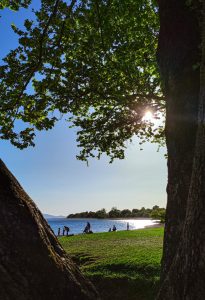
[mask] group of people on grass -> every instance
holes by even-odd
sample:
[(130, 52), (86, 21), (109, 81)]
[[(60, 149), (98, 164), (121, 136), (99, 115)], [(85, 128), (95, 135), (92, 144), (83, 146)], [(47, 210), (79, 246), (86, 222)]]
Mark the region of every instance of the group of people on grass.
[[(88, 221), (83, 231), (83, 233), (93, 233), (91, 229), (91, 226), (89, 222)], [(62, 232), (62, 236), (67, 236), (70, 234), (68, 234), (70, 230), (71, 229), (67, 226), (63, 226)], [(61, 236), (61, 229), (59, 226), (58, 231), (58, 236)]]
[(115, 231), (117, 231), (117, 229), (115, 225), (114, 224), (112, 230), (110, 227), (108, 231), (108, 232)]
[[(84, 233), (93, 233), (92, 229), (91, 231), (91, 226), (89, 222), (88, 221), (83, 232)], [(114, 224), (112, 228), (110, 227), (108, 231), (108, 232), (115, 231), (113, 232), (117, 231), (117, 229), (115, 225)], [(127, 230), (129, 230), (129, 224), (127, 221)]]
[[(68, 236), (68, 231), (69, 233), (70, 229), (68, 226), (64, 226), (62, 230), (62, 234), (64, 237), (64, 235)], [(58, 228), (58, 236), (62, 235), (61, 234), (61, 228)]]
[[(91, 226), (89, 222), (88, 221), (83, 231), (83, 233), (90, 234), (94, 232), (91, 230)], [(70, 230), (71, 229), (67, 226), (64, 226), (62, 230), (62, 234), (63, 236), (67, 235), (66, 236), (70, 235), (68, 234)], [(108, 231), (109, 232), (113, 231), (113, 232), (117, 231), (117, 229), (115, 225), (114, 224), (112, 228), (110, 227)], [(60, 236), (61, 234), (61, 228), (58, 228), (58, 236)], [(127, 230), (129, 230), (129, 223), (127, 223)]]

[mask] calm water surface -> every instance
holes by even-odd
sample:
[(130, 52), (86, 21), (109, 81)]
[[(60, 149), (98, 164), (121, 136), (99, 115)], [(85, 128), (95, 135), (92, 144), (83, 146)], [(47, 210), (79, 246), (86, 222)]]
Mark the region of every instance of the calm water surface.
[(58, 228), (61, 228), (61, 235), (63, 226), (68, 226), (70, 229), (70, 234), (77, 234), (82, 233), (88, 221), (91, 225), (91, 230), (94, 232), (106, 232), (115, 225), (118, 231), (119, 230), (126, 230), (127, 228), (127, 223), (129, 223), (129, 230), (144, 228), (144, 227), (156, 224), (156, 220), (146, 219), (115, 219), (117, 220), (111, 219), (77, 219), (57, 218), (48, 218), (47, 221), (50, 226), (57, 236)]

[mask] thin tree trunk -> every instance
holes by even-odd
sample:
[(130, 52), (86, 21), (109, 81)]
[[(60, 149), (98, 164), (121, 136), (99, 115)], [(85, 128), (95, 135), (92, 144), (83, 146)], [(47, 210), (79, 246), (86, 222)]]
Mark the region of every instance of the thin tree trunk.
[(58, 242), (54, 234), (33, 202), (25, 192), (14, 177), (8, 170), (0, 159), (0, 205), (1, 209), (0, 224), (0, 299), (5, 300), (65, 300), (70, 299), (83, 300), (98, 299), (98, 295), (91, 283), (86, 280), (75, 265), (67, 255)]
[(198, 99), (199, 89), (199, 69), (195, 68), (199, 61), (199, 53), (200, 33), (196, 11), (190, 9), (186, 4), (187, 1), (171, 0), (159, 0), (160, 24), (160, 31), (158, 51), (158, 59), (165, 92), (167, 116), (166, 125), (166, 139), (168, 155), (168, 181), (167, 190), (168, 198), (166, 214), (164, 243), (161, 280), (164, 280), (169, 270), (175, 255), (178, 248), (186, 213), (188, 193), (191, 179), (194, 152), (197, 124)]

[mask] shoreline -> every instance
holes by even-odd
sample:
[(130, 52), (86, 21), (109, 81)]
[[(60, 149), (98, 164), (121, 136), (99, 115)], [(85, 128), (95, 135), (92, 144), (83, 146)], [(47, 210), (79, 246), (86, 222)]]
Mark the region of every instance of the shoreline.
[[(162, 223), (156, 222), (155, 224), (144, 226), (146, 227), (133, 229), (125, 230), (127, 229), (123, 230), (118, 230), (115, 232), (129, 231), (133, 231), (147, 229), (155, 228), (159, 228), (163, 227), (164, 229), (164, 223)], [(82, 233), (71, 234), (67, 235), (56, 235), (57, 239), (59, 237), (68, 237), (82, 235), (89, 235), (91, 234), (87, 234), (82, 232)], [(103, 231), (101, 232), (94, 232), (90, 235), (94, 234), (103, 233), (111, 233), (107, 231)], [(115, 231), (110, 231), (113, 232)]]
[[(159, 223), (161, 222), (154, 224), (145, 226), (144, 228), (158, 228), (163, 227), (163, 229), (165, 224), (163, 223)], [(138, 230), (138, 229), (137, 228), (137, 230)]]
[(156, 220), (148, 217), (144, 217), (128, 218), (79, 218), (81, 217), (77, 218), (69, 218), (65, 217), (64, 219), (73, 220), (154, 220), (152, 221)]

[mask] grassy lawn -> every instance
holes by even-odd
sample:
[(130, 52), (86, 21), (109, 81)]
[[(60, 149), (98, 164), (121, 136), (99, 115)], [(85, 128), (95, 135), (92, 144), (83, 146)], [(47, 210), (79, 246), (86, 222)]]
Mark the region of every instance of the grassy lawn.
[(71, 237), (63, 237), (59, 239), (65, 250), (71, 255), (73, 259), (79, 266), (82, 271), (94, 284), (100, 293), (103, 300), (149, 300), (154, 299), (158, 287), (160, 270), (160, 263), (162, 252), (163, 228), (153, 228), (140, 230), (98, 233), (87, 235), (78, 235)]

